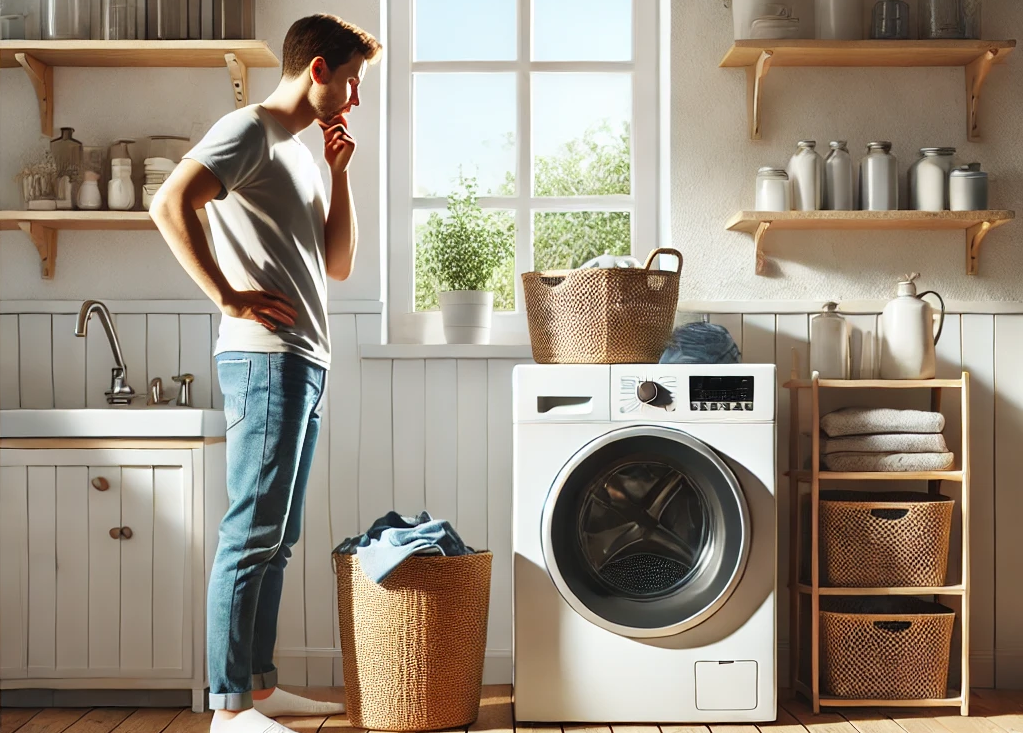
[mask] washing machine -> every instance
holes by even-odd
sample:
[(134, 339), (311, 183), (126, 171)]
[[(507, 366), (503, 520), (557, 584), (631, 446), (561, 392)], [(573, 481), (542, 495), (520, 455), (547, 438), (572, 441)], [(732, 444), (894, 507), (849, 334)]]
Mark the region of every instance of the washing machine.
[(772, 721), (776, 716), (776, 370), (774, 365), (643, 365), (523, 365), (514, 371), (513, 548), (513, 672), (515, 719), (522, 722), (683, 723)]

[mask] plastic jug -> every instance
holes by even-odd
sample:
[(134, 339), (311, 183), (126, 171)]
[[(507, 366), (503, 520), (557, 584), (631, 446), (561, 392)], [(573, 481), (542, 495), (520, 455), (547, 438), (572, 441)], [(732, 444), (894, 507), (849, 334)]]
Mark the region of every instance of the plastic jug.
[(832, 301), (824, 304), (822, 313), (812, 318), (810, 325), (810, 369), (819, 373), (820, 379), (850, 379), (850, 330), (848, 322), (837, 312), (838, 305)]
[[(881, 379), (929, 379), (935, 377), (935, 346), (941, 334), (945, 312), (945, 305), (940, 295), (932, 290), (918, 294), (914, 281), (919, 277), (919, 273), (913, 273), (898, 283), (897, 297), (886, 305), (882, 314), (880, 373)], [(922, 298), (929, 294), (935, 295), (941, 303), (941, 314), (936, 334), (934, 330), (934, 308)]]

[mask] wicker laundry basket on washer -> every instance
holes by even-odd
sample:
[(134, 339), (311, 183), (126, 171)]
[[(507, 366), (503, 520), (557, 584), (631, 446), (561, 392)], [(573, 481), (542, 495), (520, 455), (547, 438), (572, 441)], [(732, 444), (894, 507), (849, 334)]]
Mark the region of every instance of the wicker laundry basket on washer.
[(348, 716), (352, 727), (388, 731), (423, 731), (466, 727), (476, 719), (479, 711), (487, 630), (492, 554), (486, 551), (462, 556), (413, 555), (396, 568), (380, 585), (372, 581), (362, 570), (355, 555), (333, 553), (337, 581), (340, 634)]

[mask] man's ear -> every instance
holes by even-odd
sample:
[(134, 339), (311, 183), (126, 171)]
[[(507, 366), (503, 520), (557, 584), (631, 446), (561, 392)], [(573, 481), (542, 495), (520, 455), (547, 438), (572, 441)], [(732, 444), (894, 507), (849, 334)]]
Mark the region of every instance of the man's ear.
[(313, 82), (320, 84), (325, 84), (329, 81), (330, 71), (324, 58), (319, 56), (314, 58), (310, 64), (310, 76)]

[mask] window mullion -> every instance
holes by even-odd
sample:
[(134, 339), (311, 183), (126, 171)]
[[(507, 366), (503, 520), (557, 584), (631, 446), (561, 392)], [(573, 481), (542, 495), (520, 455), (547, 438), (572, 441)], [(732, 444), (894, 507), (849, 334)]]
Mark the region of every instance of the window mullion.
[(516, 223), (515, 282), (515, 292), (516, 312), (522, 312), (525, 308), (520, 274), (532, 270), (532, 226), (530, 204), (533, 182), (531, 126), (531, 85), (530, 70), (532, 31), (532, 0), (517, 0), (518, 21), (517, 88), (517, 154), (515, 218)]

